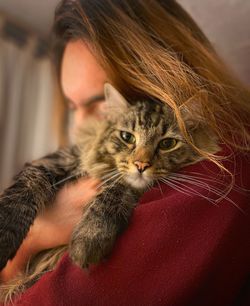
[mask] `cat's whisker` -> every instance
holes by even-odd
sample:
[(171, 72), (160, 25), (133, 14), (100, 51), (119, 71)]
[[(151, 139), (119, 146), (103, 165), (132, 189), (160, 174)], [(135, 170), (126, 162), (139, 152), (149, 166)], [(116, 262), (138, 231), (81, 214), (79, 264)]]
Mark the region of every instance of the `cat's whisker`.
[[(231, 191), (230, 190), (227, 185), (226, 182), (219, 181), (215, 179), (214, 180), (210, 179), (207, 179), (207, 181), (221, 185), (219, 186), (224, 186), (225, 188), (226, 189), (222, 190), (205, 182), (198, 177), (188, 175), (184, 174), (185, 175), (178, 173), (172, 173), (171, 176), (188, 183), (192, 183), (194, 185), (198, 186), (214, 193), (221, 196), (223, 198), (225, 198), (227, 190)], [(205, 177), (201, 179), (206, 179)]]
[(100, 183), (97, 187), (97, 189), (101, 188), (102, 186), (106, 185), (106, 183), (110, 181), (120, 175), (122, 174), (119, 173), (115, 173), (117, 174), (114, 174), (110, 177)]
[[(201, 193), (194, 189), (185, 185), (185, 184), (176, 181), (176, 178), (173, 180), (180, 185), (183, 186), (189, 190), (190, 190), (190, 192), (199, 196), (207, 200), (211, 203), (216, 206), (218, 206), (218, 202), (222, 199), (224, 199), (231, 203), (234, 206), (238, 209), (244, 214), (246, 213), (233, 201), (233, 200), (222, 194), (222, 193), (215, 189), (210, 191), (214, 192), (213, 193), (220, 196), (220, 198), (215, 200), (206, 196), (205, 196)], [(189, 181), (188, 183), (190, 183)]]
[[(186, 180), (186, 182), (191, 183), (200, 187), (211, 191), (212, 192), (218, 194), (216, 195), (220, 195), (221, 199), (225, 198), (230, 191), (231, 189), (226, 182), (219, 181), (221, 180), (203, 178), (188, 175), (184, 174), (184, 175), (179, 173), (175, 173), (171, 175), (173, 176), (180, 179)], [(214, 186), (214, 182), (215, 183), (225, 188), (222, 191), (221, 188), (217, 188)], [(204, 182), (205, 179), (207, 182), (211, 182), (213, 185), (207, 184), (209, 183)], [(218, 201), (220, 200), (219, 198)]]
[(178, 186), (173, 183), (166, 178), (160, 178), (159, 181), (163, 182), (163, 183), (168, 185), (177, 191), (181, 192), (189, 196), (191, 195), (187, 192), (187, 191), (182, 188), (178, 188)]
[(167, 179), (160, 178), (159, 180), (163, 182), (163, 183), (168, 185), (175, 190), (179, 192), (181, 192), (187, 195), (187, 196), (191, 196), (191, 194), (189, 193), (184, 189), (180, 187), (172, 182), (171, 182)]
[(73, 178), (78, 178), (76, 177), (80, 176), (81, 172), (77, 172), (79, 173), (74, 174), (63, 179), (52, 185), (52, 187), (56, 187), (56, 186), (69, 180)]
[(208, 191), (208, 192), (216, 195), (220, 197), (214, 201), (218, 202), (223, 198), (225, 198), (225, 193), (224, 193), (220, 190), (214, 187), (207, 184), (198, 182), (194, 180), (189, 179), (187, 180), (183, 178), (174, 177), (174, 179), (180, 182), (181, 182), (194, 185)]
[[(189, 176), (190, 177), (185, 176), (181, 176), (173, 174), (172, 173), (170, 177), (175, 178), (177, 180), (184, 182), (189, 183), (196, 186), (200, 187), (206, 190), (211, 191), (216, 190), (216, 188), (212, 186), (205, 182), (203, 182), (194, 178)], [(218, 195), (220, 192), (221, 196), (223, 194), (218, 188)]]
[(117, 176), (119, 177), (115, 179), (114, 182), (110, 183), (112, 184), (107, 186), (109, 191), (110, 187), (111, 188), (121, 180), (124, 176), (124, 174), (120, 174), (120, 176)]
[(162, 196), (163, 198), (164, 196), (164, 195), (161, 187), (158, 179), (156, 179), (156, 181), (157, 183)]
[(114, 171), (117, 171), (117, 168), (115, 167), (111, 168), (107, 168), (106, 170), (102, 170), (102, 172), (103, 174), (108, 173), (110, 173)]
[(11, 200), (13, 196), (14, 199), (15, 195), (15, 194), (2, 196), (5, 194), (3, 192), (2, 195), (0, 195), (1, 200), (8, 199), (10, 199)]
[(183, 187), (187, 189), (191, 194), (200, 196), (201, 198), (205, 199), (211, 203), (216, 206), (218, 206), (215, 200), (209, 197), (202, 194), (202, 193), (191, 187), (186, 185), (183, 183), (177, 180), (175, 179), (177, 178), (172, 177), (168, 177), (168, 179), (176, 184), (181, 186), (183, 189)]
[(190, 196), (195, 195), (197, 195), (207, 200), (214, 205), (216, 205), (216, 203), (211, 199), (210, 198), (203, 195), (194, 189), (183, 184), (173, 179), (170, 179), (168, 176), (168, 185), (171, 181), (171, 184), (173, 184), (178, 188), (175, 190), (178, 190)]
[(116, 170), (114, 170), (110, 172), (105, 174), (106, 175), (104, 175), (100, 177), (102, 180), (108, 178), (114, 174), (118, 173), (118, 171)]
[(106, 198), (108, 194), (108, 192), (111, 188), (115, 186), (115, 183), (116, 185), (119, 181), (120, 180), (124, 177), (124, 174), (119, 173), (119, 177), (114, 180), (114, 182), (113, 182), (109, 185), (105, 186), (107, 187), (105, 191), (106, 191), (106, 194), (102, 202), (102, 203), (105, 202)]
[(151, 182), (147, 182), (146, 185), (146, 186), (148, 189), (153, 187), (154, 185), (154, 181), (149, 181)]
[[(206, 179), (208, 178), (213, 179), (215, 178), (213, 176), (209, 176), (206, 172), (206, 174), (198, 172), (192, 171), (184, 171), (183, 169), (182, 173), (185, 175), (187, 174), (189, 175), (193, 175), (193, 174), (198, 177), (202, 177)], [(220, 177), (225, 178), (225, 173), (222, 172), (220, 175), (220, 173), (216, 173), (216, 176)], [(209, 172), (212, 173), (212, 171)], [(181, 174), (180, 172), (179, 174)], [(215, 174), (214, 172), (213, 174)]]
[[(197, 195), (198, 192), (192, 188), (187, 186), (186, 185), (181, 183), (175, 179), (171, 178), (171, 176), (166, 177), (168, 178), (160, 179), (164, 182), (170, 185), (171, 186), (170, 184), (172, 184), (177, 188), (175, 188), (176, 190), (189, 195), (189, 196), (193, 195)], [(202, 196), (201, 193), (200, 196)]]
[(244, 214), (246, 213), (233, 201), (233, 200), (228, 197), (226, 192), (219, 189), (213, 186), (208, 185), (208, 188), (205, 188), (203, 184), (193, 180), (185, 180), (184, 178), (176, 177), (172, 176), (171, 176), (175, 181), (179, 181), (179, 183), (187, 187), (185, 188), (191, 188), (193, 191), (194, 189), (190, 187), (189, 187), (184, 184), (180, 183), (180, 181), (186, 183), (192, 184), (195, 186), (197, 186), (203, 188), (216, 195), (220, 197), (216, 199), (212, 199), (208, 197), (203, 196), (202, 194), (196, 191), (196, 193), (206, 199), (210, 199), (210, 202), (213, 202), (213, 204), (217, 204), (218, 203), (223, 199), (224, 199), (230, 203), (238, 209)]
[(193, 179), (195, 179), (200, 181), (201, 179), (205, 181), (210, 182), (217, 183), (221, 185), (226, 185), (226, 182), (221, 181), (223, 180), (218, 180), (209, 176), (205, 176), (201, 175), (202, 176), (196, 176), (185, 174), (177, 173), (173, 173), (172, 175), (180, 177), (188, 178)]
[(119, 161), (119, 164), (126, 164), (127, 166), (128, 162), (129, 161)]
[(107, 184), (110, 180), (111, 182), (109, 183), (114, 182), (112, 180), (118, 176), (118, 173), (116, 176), (112, 177), (109, 179), (103, 182), (98, 185), (97, 184), (97, 189), (101, 189), (103, 186), (107, 185)]
[(109, 171), (103, 171), (100, 173), (100, 177), (102, 178), (110, 175), (118, 172), (116, 168), (112, 169), (109, 169)]
[[(224, 183), (222, 178), (221, 180), (215, 178), (211, 176), (205, 176), (204, 174), (196, 172), (189, 172), (187, 173), (194, 174), (196, 175), (192, 176), (198, 179), (202, 179), (210, 182), (217, 183), (223, 185), (228, 185), (226, 181), (225, 180), (225, 175), (223, 176), (224, 180)], [(239, 186), (235, 184), (232, 189), (233, 189), (238, 192), (242, 193), (243, 192), (249, 192), (250, 190), (250, 189), (245, 188), (241, 186)], [(185, 172), (182, 174), (186, 176)]]

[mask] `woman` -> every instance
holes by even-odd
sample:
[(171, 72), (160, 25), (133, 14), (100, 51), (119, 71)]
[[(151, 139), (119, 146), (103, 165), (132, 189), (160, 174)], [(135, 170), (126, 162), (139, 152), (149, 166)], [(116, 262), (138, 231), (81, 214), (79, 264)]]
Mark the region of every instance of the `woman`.
[[(209, 160), (188, 168), (189, 175), (173, 185), (177, 190), (161, 185), (162, 193), (153, 189), (144, 195), (135, 211), (130, 226), (118, 242), (110, 259), (103, 264), (93, 268), (87, 273), (72, 265), (66, 254), (55, 270), (47, 274), (24, 294), (19, 301), (20, 305), (218, 305), (248, 305), (250, 253), (249, 242), (249, 196), (246, 190), (249, 186), (249, 165), (244, 155), (249, 149), (249, 137), (250, 93), (225, 67), (204, 35), (188, 15), (175, 1), (111, 0), (72, 1), (66, 0), (57, 7), (54, 28), (57, 58), (57, 65), (63, 91), (73, 112), (73, 120), (75, 129), (85, 117), (100, 114), (103, 100), (103, 84), (109, 80), (128, 100), (150, 96), (167, 103), (175, 112), (178, 123), (187, 141), (192, 143), (185, 129), (185, 123), (179, 111), (180, 105), (196, 99), (197, 103), (190, 111), (205, 120), (218, 136), (224, 147), (219, 157), (199, 150), (200, 155)], [(6, 281), (12, 278), (24, 264), (29, 256), (45, 249), (68, 243), (72, 229), (80, 218), (82, 206), (94, 196), (97, 182), (85, 180), (76, 185), (66, 187), (58, 193), (54, 206), (38, 217), (13, 261), (9, 263), (2, 273), (2, 279)], [(221, 198), (218, 207), (211, 204), (217, 203), (214, 197)], [(187, 177), (192, 184), (184, 188)]]

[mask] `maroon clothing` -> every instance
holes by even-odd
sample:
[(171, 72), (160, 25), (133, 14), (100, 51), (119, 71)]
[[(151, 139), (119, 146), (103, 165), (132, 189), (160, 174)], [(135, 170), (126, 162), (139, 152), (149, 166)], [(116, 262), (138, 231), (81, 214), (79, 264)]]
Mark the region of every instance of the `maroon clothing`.
[[(182, 173), (210, 178), (211, 180), (197, 179), (198, 186), (189, 184), (185, 192), (193, 190), (195, 194), (188, 195), (161, 183), (162, 193), (157, 186), (144, 195), (134, 212), (130, 225), (123, 235), (119, 238), (109, 259), (104, 263), (90, 268), (88, 272), (82, 270), (71, 263), (69, 257), (65, 255), (55, 270), (45, 275), (31, 288), (22, 296), (17, 305), (72, 306), (92, 305), (101, 306), (147, 306), (151, 305), (184, 306), (219, 306), (250, 305), (250, 194), (247, 190), (236, 188), (227, 195), (234, 203), (224, 199), (216, 205), (205, 197), (214, 198), (219, 197), (199, 186), (199, 182), (205, 182), (222, 191), (229, 183), (229, 178), (210, 162), (204, 161), (195, 165), (187, 167)], [(234, 154), (225, 164), (229, 170), (235, 172), (236, 185), (250, 189), (250, 162), (241, 154)], [(224, 177), (223, 183), (217, 181)], [(231, 152), (222, 152), (226, 154)]]

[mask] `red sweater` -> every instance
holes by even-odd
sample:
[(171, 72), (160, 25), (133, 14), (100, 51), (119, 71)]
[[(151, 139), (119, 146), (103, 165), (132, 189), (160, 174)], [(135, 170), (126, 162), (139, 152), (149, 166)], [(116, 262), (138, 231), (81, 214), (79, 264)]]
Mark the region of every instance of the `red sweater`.
[[(162, 305), (173, 306), (250, 306), (250, 193), (244, 189), (240, 190), (232, 190), (228, 196), (234, 203), (224, 199), (216, 205), (208, 201), (205, 197), (215, 198), (217, 197), (200, 186), (189, 185), (197, 194), (188, 195), (161, 184), (162, 194), (158, 188), (154, 188), (145, 194), (134, 212), (130, 225), (126, 231), (118, 240), (108, 261), (96, 266), (92, 266), (88, 272), (82, 270), (71, 263), (69, 257), (65, 255), (55, 270), (45, 275), (31, 288), (22, 296), (17, 305), (71, 306), (150, 306)], [(236, 185), (250, 189), (250, 162), (241, 154), (232, 156), (225, 164), (231, 171), (235, 171)], [(225, 176), (223, 185), (217, 181), (222, 173), (211, 162), (205, 161), (187, 168), (183, 172), (196, 172), (196, 178), (201, 173), (212, 181), (206, 181), (200, 177), (197, 182), (206, 182), (222, 191), (229, 180)]]

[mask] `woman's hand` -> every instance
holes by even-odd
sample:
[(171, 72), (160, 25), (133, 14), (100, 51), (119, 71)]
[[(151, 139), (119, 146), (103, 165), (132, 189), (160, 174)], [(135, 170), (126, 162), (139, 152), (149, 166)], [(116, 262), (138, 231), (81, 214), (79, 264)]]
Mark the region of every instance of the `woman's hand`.
[(6, 266), (0, 273), (0, 278), (1, 282), (5, 282), (11, 279), (20, 271), (24, 268), (31, 256), (36, 254), (42, 250), (52, 248), (61, 245), (67, 244), (69, 241), (74, 227), (81, 217), (82, 213), (82, 207), (86, 204), (96, 195), (98, 182), (96, 180), (83, 178), (76, 182), (69, 184), (63, 187), (58, 193), (53, 204), (48, 206), (45, 210), (38, 215), (30, 229), (30, 231), (20, 247), (14, 258), (8, 262)]

